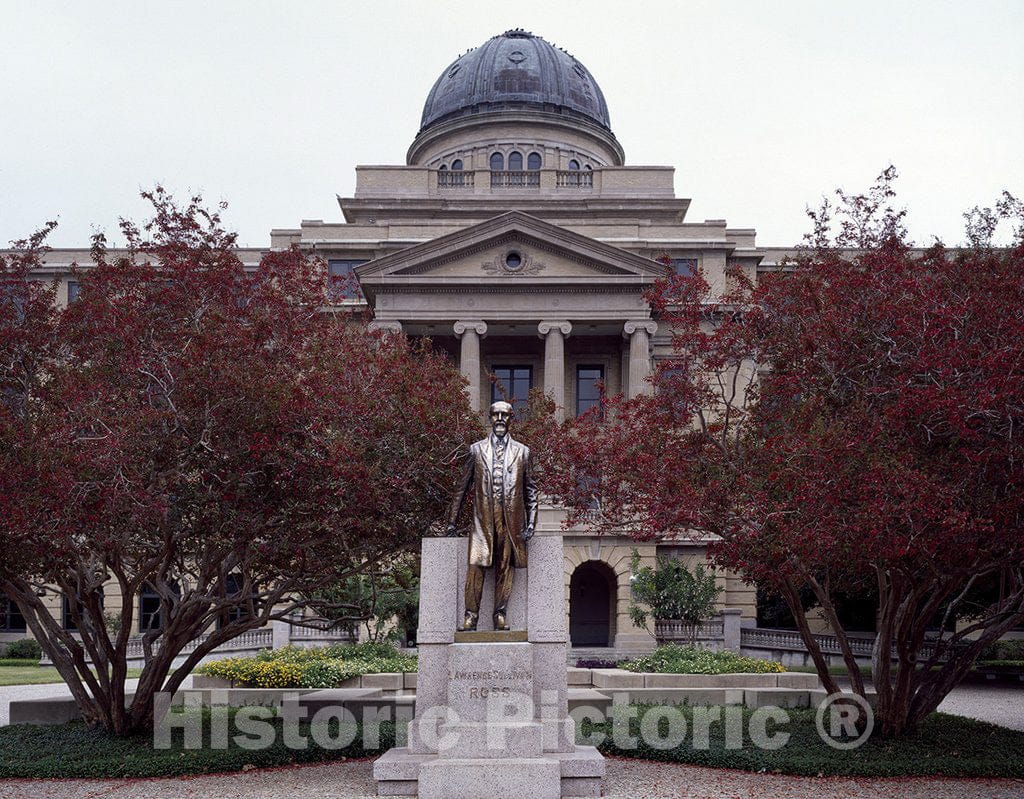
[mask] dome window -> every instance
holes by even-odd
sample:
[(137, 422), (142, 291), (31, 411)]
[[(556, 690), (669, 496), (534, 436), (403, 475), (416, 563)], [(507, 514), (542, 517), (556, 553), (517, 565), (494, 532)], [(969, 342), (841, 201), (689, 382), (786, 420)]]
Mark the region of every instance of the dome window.
[(490, 160), (489, 162), (491, 171), (500, 171), (504, 170), (504, 158), (503, 154), (499, 152), (495, 152), (490, 156)]
[(515, 150), (508, 155), (508, 169), (511, 171), (522, 171), (523, 167), (523, 155)]
[(568, 162), (568, 170), (578, 171), (580, 169), (580, 165), (578, 161), (573, 159)]
[(443, 171), (447, 170), (448, 167), (444, 164), (441, 164), (439, 167), (439, 171)]
[(527, 162), (527, 168), (532, 171), (541, 169), (542, 161), (541, 155), (536, 152), (531, 152), (528, 157)]
[(451, 169), (455, 171), (459, 171), (463, 170), (463, 163), (462, 159), (455, 159), (451, 165)]

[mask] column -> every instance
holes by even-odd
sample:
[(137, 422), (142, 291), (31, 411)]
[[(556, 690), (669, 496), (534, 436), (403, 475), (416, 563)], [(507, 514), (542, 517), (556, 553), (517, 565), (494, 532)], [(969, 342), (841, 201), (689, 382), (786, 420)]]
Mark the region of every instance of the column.
[(652, 320), (638, 320), (636, 321), (627, 321), (624, 326), (624, 336), (629, 338), (629, 368), (627, 397), (631, 399), (641, 394), (648, 394), (652, 392), (653, 386), (646, 378), (651, 374), (650, 343), (650, 336), (657, 331), (657, 323)]
[(468, 382), (467, 393), (471, 407), (477, 413), (482, 412), (480, 387), (481, 383), (480, 340), (487, 332), (487, 324), (481, 320), (461, 320), (454, 323), (454, 334), (461, 339), (460, 370)]
[(557, 321), (541, 321), (538, 326), (539, 335), (545, 340), (544, 379), (544, 391), (556, 405), (555, 416), (560, 423), (565, 417), (565, 339), (573, 329), (570, 322), (563, 320)]
[(379, 331), (383, 331), (387, 333), (401, 333), (403, 328), (401, 322), (392, 320), (388, 321), (380, 320), (373, 320), (368, 325), (368, 329), (372, 332)]

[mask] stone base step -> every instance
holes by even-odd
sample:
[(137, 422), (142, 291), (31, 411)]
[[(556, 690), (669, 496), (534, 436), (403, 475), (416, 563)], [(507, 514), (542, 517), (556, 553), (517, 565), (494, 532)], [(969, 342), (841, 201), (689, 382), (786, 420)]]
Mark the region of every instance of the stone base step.
[(483, 796), (492, 799), (560, 799), (562, 795), (560, 766), (557, 760), (545, 758), (515, 758), (493, 759), (468, 758), (464, 759), (436, 759), (420, 766), (417, 795), (422, 799), (478, 799)]
[(744, 701), (744, 690), (740, 688), (660, 688), (654, 689), (630, 688), (621, 690), (611, 689), (604, 689), (600, 691), (616, 703), (671, 704), (682, 704), (699, 706), (720, 705), (742, 705)]
[(753, 688), (744, 690), (744, 704), (749, 708), (756, 708), (772, 706), (794, 708), (805, 708), (810, 706), (810, 693), (807, 689), (777, 688)]
[(441, 725), (440, 732), (438, 758), (443, 759), (463, 759), (528, 758), (540, 757), (543, 751), (543, 725), (539, 722), (492, 722), (461, 722)]
[(601, 781), (605, 773), (604, 757), (593, 747), (577, 746), (573, 752), (545, 753), (539, 757), (479, 758), (444, 758), (433, 755), (414, 755), (405, 748), (394, 748), (374, 762), (373, 770), (379, 796), (411, 796), (467, 799), (485, 796), (489, 799), (552, 799), (601, 795)]

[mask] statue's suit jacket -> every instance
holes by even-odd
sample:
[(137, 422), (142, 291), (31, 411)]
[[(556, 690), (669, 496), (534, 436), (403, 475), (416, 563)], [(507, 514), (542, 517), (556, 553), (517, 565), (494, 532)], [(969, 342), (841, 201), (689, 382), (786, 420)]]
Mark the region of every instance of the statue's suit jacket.
[(535, 528), (538, 514), (538, 491), (531, 474), (531, 458), (529, 448), (507, 436), (504, 458), (504, 502), (499, 504), (493, 496), (492, 485), (493, 452), (491, 436), (471, 445), (466, 458), (464, 470), (449, 512), (449, 524), (455, 524), (466, 495), (472, 486), (474, 503), (474, 520), (469, 542), (468, 563), (489, 568), (493, 564), (495, 515), (503, 512), (506, 532), (511, 550), (511, 563), (516, 568), (527, 567), (527, 547), (522, 535), (526, 527)]

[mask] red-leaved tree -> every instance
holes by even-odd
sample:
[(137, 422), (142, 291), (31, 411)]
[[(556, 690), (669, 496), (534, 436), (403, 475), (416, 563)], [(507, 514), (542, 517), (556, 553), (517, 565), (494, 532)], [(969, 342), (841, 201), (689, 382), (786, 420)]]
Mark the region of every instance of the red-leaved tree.
[[(464, 397), (462, 378), (441, 355), (398, 336), (378, 333), (329, 309), (326, 265), (295, 250), (269, 253), (248, 273), (237, 256), (235, 238), (197, 198), (180, 207), (160, 189), (147, 194), (156, 214), (144, 228), (122, 223), (127, 250), (110, 254), (101, 235), (94, 241), (92, 268), (80, 272), (81, 296), (64, 311), (55, 306), (53, 285), (31, 279), (43, 256), (43, 234), (18, 244), (0, 263), (0, 590), (17, 603), (31, 630), (70, 687), (87, 722), (124, 735), (152, 725), (154, 691), (174, 691), (204, 655), (235, 636), (301, 609), (322, 585), (336, 583), (412, 546), (445, 508), (458, 452), (479, 426)], [(126, 704), (127, 652), (139, 626), (137, 597), (144, 591), (159, 598), (159, 611), (147, 615), (142, 633), (145, 661), (135, 694)], [(67, 631), (46, 605), (55, 591), (66, 599), (77, 633)], [(184, 646), (203, 634), (196, 647), (174, 666)]]
[(970, 213), (969, 246), (951, 251), (938, 244), (917, 253), (906, 244), (901, 212), (892, 209), (891, 169), (864, 195), (839, 194), (840, 202), (812, 213), (814, 231), (801, 255), (785, 270), (751, 282), (733, 271), (725, 296), (710, 298), (703, 275), (666, 280), (653, 298), (657, 312), (675, 329), (675, 359), (658, 373), (654, 396), (608, 400), (602, 418), (591, 413), (557, 431), (548, 451), (556, 459), (547, 487), (600, 529), (623, 531), (643, 540), (688, 530), (715, 534), (714, 560), (784, 598), (825, 686), (834, 693), (839, 687), (811, 630), (803, 597), (810, 595), (835, 633), (854, 693), (867, 694), (836, 604), (842, 596), (871, 595), (878, 603), (873, 669), (879, 731), (892, 737), (914, 728), (964, 676), (982, 649), (1024, 621), (1024, 228), (1018, 227), (1011, 247), (993, 248), (990, 237), (1001, 217), (1021, 218), (1021, 205), (1007, 194), (994, 209)]

